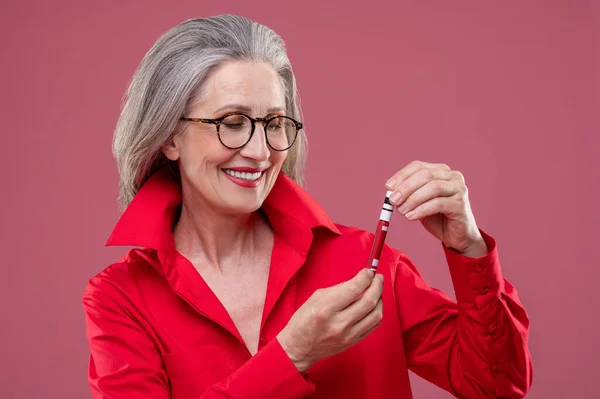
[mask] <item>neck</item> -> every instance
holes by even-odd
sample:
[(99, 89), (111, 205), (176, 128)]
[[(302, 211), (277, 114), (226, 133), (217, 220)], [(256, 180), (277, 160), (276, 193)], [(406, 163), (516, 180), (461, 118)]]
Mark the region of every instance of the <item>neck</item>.
[(255, 251), (259, 241), (258, 235), (262, 220), (258, 212), (240, 215), (217, 213), (205, 206), (184, 201), (183, 201), (180, 218), (174, 229), (174, 239), (177, 250), (191, 261), (195, 266), (210, 267), (221, 273), (225, 273), (229, 270), (234, 270), (241, 264), (240, 259)]

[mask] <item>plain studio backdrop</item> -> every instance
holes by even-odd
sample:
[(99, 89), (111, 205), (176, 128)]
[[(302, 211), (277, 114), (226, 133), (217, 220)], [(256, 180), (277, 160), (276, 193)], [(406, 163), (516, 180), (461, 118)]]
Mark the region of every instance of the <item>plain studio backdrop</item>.
[[(478, 225), (497, 239), (504, 274), (517, 288), (531, 319), (530, 345), (534, 363), (534, 383), (529, 398), (598, 398), (600, 254), (598, 250), (600, 159), (598, 132), (600, 3), (592, 1), (409, 1), (280, 2), (244, 1), (5, 1), (0, 2), (2, 159), (3, 166), (1, 219), (2, 273), (0, 280), (0, 398), (89, 398), (87, 379), (88, 351), (80, 296), (88, 279), (115, 260), (127, 249), (103, 247), (118, 217), (116, 166), (111, 153), (111, 141), (125, 88), (142, 57), (161, 33), (186, 19), (224, 13), (239, 13), (271, 27), (285, 39), (298, 80), (310, 149), (307, 173), (307, 188), (336, 222), (373, 231), (385, 191), (383, 185), (388, 177), (414, 159), (446, 163), (464, 173)], [(404, 251), (414, 260), (429, 283), (455, 297), (441, 246), (419, 225), (395, 213), (387, 243)], [(415, 398), (449, 398), (448, 394), (412, 375)]]

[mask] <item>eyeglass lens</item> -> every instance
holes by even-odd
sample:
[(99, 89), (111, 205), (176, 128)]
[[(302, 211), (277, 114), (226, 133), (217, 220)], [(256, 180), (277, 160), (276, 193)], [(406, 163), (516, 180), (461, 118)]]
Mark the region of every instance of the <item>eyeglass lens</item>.
[[(252, 121), (243, 115), (234, 114), (228, 116), (221, 121), (219, 128), (219, 133), (221, 141), (225, 146), (233, 148), (241, 147), (248, 142), (252, 133)], [(290, 119), (283, 117), (274, 117), (265, 127), (267, 143), (276, 150), (285, 150), (294, 142), (297, 131), (295, 123)]]

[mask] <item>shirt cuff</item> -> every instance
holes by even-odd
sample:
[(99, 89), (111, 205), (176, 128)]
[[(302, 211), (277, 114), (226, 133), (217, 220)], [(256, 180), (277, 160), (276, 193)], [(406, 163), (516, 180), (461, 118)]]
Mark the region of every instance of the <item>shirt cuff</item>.
[(291, 360), (282, 347), (277, 339), (273, 339), (251, 359), (245, 363), (237, 373), (237, 376), (232, 384), (242, 398), (255, 398), (274, 397), (281, 398), (302, 397), (315, 391), (315, 385), (301, 374)]
[(474, 303), (478, 308), (482, 308), (497, 299), (504, 288), (504, 282), (502, 274), (497, 250), (496, 241), (490, 236), (481, 230), (479, 230), (483, 237), (488, 249), (488, 254), (478, 258), (471, 258), (454, 251), (442, 244), (450, 271), (455, 292), (457, 303)]

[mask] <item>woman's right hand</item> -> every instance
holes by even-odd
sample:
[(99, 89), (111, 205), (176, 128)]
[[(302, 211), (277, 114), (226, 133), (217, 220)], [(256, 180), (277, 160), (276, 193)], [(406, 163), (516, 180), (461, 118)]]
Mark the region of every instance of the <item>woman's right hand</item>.
[(382, 305), (381, 296), (383, 288), (383, 276), (379, 274), (373, 279), (373, 272), (368, 269), (362, 269), (354, 278), (332, 287), (317, 290), (294, 314), (284, 329), (278, 334), (277, 338), (284, 349), (299, 371), (303, 372), (319, 360), (342, 352), (360, 341), (374, 330), (380, 323), (382, 319)]

